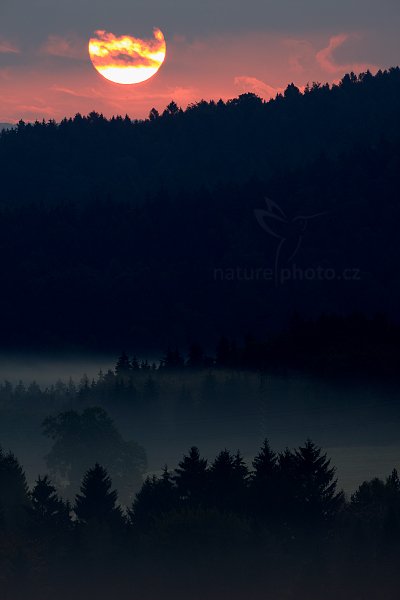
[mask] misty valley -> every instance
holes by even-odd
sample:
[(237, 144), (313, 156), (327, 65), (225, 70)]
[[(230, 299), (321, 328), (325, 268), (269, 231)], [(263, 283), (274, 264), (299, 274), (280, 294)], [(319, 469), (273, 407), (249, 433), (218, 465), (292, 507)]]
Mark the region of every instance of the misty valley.
[[(12, 450), (22, 461), (30, 484), (39, 474), (47, 472), (45, 457), (53, 443), (43, 434), (42, 424), (45, 418), (70, 410), (81, 412), (87, 408), (100, 407), (106, 411), (125, 439), (134, 440), (146, 449), (146, 474), (159, 473), (165, 464), (174, 465), (191, 445), (196, 444), (205, 456), (211, 456), (223, 448), (240, 449), (248, 463), (266, 436), (278, 450), (297, 445), (309, 437), (328, 451), (337, 469), (340, 485), (351, 494), (360, 480), (375, 476), (385, 476), (400, 460), (400, 444), (398, 433), (400, 414), (399, 390), (394, 383), (359, 379), (326, 378), (299, 373), (280, 374), (222, 368), (216, 369), (189, 369), (159, 368), (159, 361), (132, 372), (128, 378), (116, 375), (112, 357), (84, 358), (14, 356), (14, 363), (0, 359), (0, 372), (3, 378), (6, 369), (12, 381), (4, 381), (0, 386), (0, 437), (3, 448)], [(93, 466), (83, 458), (82, 470)]]
[[(158, 95), (151, 86), (187, 57), (173, 46), (189, 44), (185, 36), (164, 37), (164, 26), (146, 38), (97, 29), (88, 42), (91, 74), (103, 80), (80, 90), (40, 80), (41, 94), (66, 96), (76, 112), (62, 115), (36, 97), (14, 108), (23, 114), (12, 122), (14, 94), (0, 96), (0, 394), (0, 600), (311, 600), (397, 600), (400, 547), (400, 384), (400, 282), (398, 261), (400, 254), (400, 67), (382, 68), (337, 61), (363, 36), (334, 34), (318, 52), (309, 41), (284, 40), (289, 68), (304, 80), (315, 62), (312, 78), (277, 89), (246, 73), (235, 75), (234, 84), (247, 86), (238, 97), (188, 100), (184, 108), (168, 96), (195, 93), (182, 87), (166, 86)], [(84, 72), (85, 64), (73, 33), (65, 40), (53, 34), (30, 54), (44, 66), (71, 60)], [(12, 71), (26, 59), (24, 47), (0, 35), (0, 86), (11, 86)], [(138, 104), (165, 102), (163, 111), (149, 104), (146, 118), (140, 116)], [(204, 53), (206, 46), (190, 42), (190, 52)], [(90, 102), (96, 105), (87, 115), (77, 111)], [(42, 107), (47, 118), (29, 118)], [(78, 13), (83, 16), (91, 1), (80, 4)], [(329, 84), (315, 78), (329, 73)], [(264, 63), (263, 52), (251, 55)]]

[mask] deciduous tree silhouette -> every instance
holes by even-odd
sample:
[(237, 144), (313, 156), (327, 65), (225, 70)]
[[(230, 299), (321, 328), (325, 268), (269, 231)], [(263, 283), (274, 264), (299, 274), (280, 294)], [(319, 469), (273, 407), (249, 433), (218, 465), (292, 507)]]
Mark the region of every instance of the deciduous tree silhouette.
[(133, 441), (125, 441), (115, 426), (112, 420), (102, 408), (86, 408), (81, 414), (73, 410), (61, 413), (54, 417), (49, 417), (43, 422), (44, 434), (54, 440), (53, 446), (46, 459), (49, 470), (56, 482), (62, 487), (63, 480), (67, 480), (68, 484), (64, 489), (70, 496), (75, 494), (78, 489), (82, 474), (88, 469), (91, 464), (101, 461), (112, 475), (120, 492), (121, 501), (126, 505), (130, 505), (135, 492), (139, 490), (142, 483), (142, 474), (146, 467), (146, 456), (145, 451), (140, 445)]

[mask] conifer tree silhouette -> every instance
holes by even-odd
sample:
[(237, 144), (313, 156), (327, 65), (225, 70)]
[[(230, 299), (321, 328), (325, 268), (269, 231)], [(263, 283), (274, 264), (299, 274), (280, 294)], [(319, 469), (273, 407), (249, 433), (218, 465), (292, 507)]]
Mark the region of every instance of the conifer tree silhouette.
[(268, 439), (265, 439), (261, 449), (252, 462), (253, 470), (251, 478), (250, 489), (252, 504), (256, 514), (272, 518), (277, 508), (278, 498), (278, 478), (277, 455), (270, 447)]
[(344, 495), (342, 491), (338, 491), (334, 468), (330, 466), (330, 461), (326, 454), (322, 454), (321, 449), (308, 439), (304, 446), (300, 446), (294, 453), (295, 498), (299, 517), (305, 527), (310, 527), (317, 525), (330, 524), (344, 504)]
[(64, 502), (57, 494), (56, 489), (52, 484), (47, 475), (43, 477), (39, 477), (31, 493), (31, 501), (32, 505), (30, 510), (31, 518), (35, 525), (40, 528), (53, 527), (63, 527), (70, 524), (70, 519), (69, 515), (70, 509), (69, 504)]
[(192, 506), (199, 506), (204, 502), (207, 485), (207, 460), (200, 457), (199, 449), (194, 446), (190, 449), (189, 455), (185, 455), (183, 459), (175, 470), (174, 480), (177, 487), (178, 496), (183, 503)]
[(141, 489), (137, 494), (128, 514), (131, 522), (137, 530), (147, 529), (154, 524), (156, 518), (178, 508), (178, 498), (172, 475), (168, 470), (167, 466), (165, 466), (161, 478), (154, 476), (146, 478)]
[(11, 452), (5, 453), (0, 447), (0, 503), (3, 525), (7, 529), (14, 530), (12, 529), (23, 527), (27, 520), (28, 510), (30, 505), (29, 492), (25, 474), (18, 460)]
[(74, 511), (78, 519), (82, 523), (87, 523), (94, 520), (101, 522), (111, 522), (120, 518), (122, 514), (120, 508), (117, 504), (118, 495), (116, 490), (112, 490), (112, 482), (106, 470), (97, 463), (93, 468), (88, 470), (83, 479), (80, 494), (77, 494), (75, 502)]
[(228, 512), (241, 511), (244, 506), (245, 494), (248, 474), (248, 470), (239, 452), (234, 456), (226, 449), (219, 453), (209, 469), (209, 482), (208, 501), (219, 510)]
[(128, 356), (124, 350), (121, 355), (118, 359), (115, 368), (116, 375), (122, 377), (128, 377), (131, 369), (131, 365), (130, 360)]

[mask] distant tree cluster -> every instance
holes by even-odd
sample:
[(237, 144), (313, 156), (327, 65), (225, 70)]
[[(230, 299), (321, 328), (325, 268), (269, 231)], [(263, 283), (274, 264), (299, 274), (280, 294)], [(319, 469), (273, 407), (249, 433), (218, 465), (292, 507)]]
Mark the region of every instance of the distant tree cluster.
[(230, 514), (255, 517), (269, 527), (285, 529), (292, 534), (295, 530), (304, 528), (310, 534), (322, 528), (328, 531), (345, 503), (343, 494), (337, 491), (337, 482), (327, 457), (309, 440), (305, 445), (294, 452), (288, 450), (277, 456), (266, 441), (253, 462), (253, 471), (249, 470), (239, 452), (233, 454), (225, 448), (210, 465), (200, 456), (198, 448), (192, 447), (188, 455), (184, 457), (174, 473), (170, 473), (165, 469), (161, 478), (147, 478), (133, 505), (130, 514), (134, 525), (141, 528), (147, 526), (170, 511), (183, 510), (216, 510)]
[[(359, 312), (345, 317), (335, 314), (325, 315), (316, 320), (306, 319), (297, 314), (293, 316), (288, 327), (283, 333), (271, 334), (263, 339), (248, 334), (240, 344), (233, 338), (223, 336), (219, 339), (213, 352), (207, 352), (200, 343), (190, 343), (185, 353), (177, 347), (168, 349), (158, 361), (150, 361), (122, 352), (113, 368), (98, 373), (97, 377), (90, 379), (85, 374), (77, 384), (71, 379), (67, 382), (60, 381), (42, 388), (35, 381), (27, 385), (20, 381), (16, 386), (5, 380), (0, 386), (0, 408), (7, 411), (21, 408), (39, 410), (46, 414), (57, 409), (62, 410), (74, 426), (80, 423), (78, 417), (73, 416), (76, 409), (90, 409), (95, 405), (108, 409), (122, 407), (138, 408), (157, 403), (165, 403), (170, 399), (180, 399), (181, 408), (189, 407), (194, 400), (199, 403), (212, 403), (217, 407), (228, 393), (232, 400), (239, 395), (258, 395), (262, 377), (267, 374), (291, 375), (299, 373), (330, 377), (374, 379), (396, 381), (398, 377), (398, 366), (400, 359), (400, 327), (381, 313), (369, 318)], [(253, 381), (247, 380), (244, 388), (239, 380), (241, 374), (254, 374)], [(232, 377), (236, 383), (230, 385)]]
[(111, 596), (150, 598), (161, 593), (163, 598), (220, 598), (221, 590), (230, 597), (239, 598), (245, 594), (259, 600), (271, 594), (279, 600), (290, 597), (325, 598), (396, 599), (398, 558), (400, 547), (400, 482), (396, 470), (384, 481), (377, 479), (363, 483), (348, 502), (338, 488), (334, 469), (326, 455), (310, 440), (297, 449), (275, 454), (266, 439), (249, 470), (240, 452), (233, 454), (225, 449), (209, 464), (194, 446), (172, 472), (166, 466), (161, 476), (148, 477), (131, 506), (122, 507), (106, 469), (97, 463), (84, 474), (80, 489), (71, 503), (62, 500), (48, 476), (38, 478), (30, 491), (22, 467), (13, 454), (0, 451), (0, 589), (4, 600), (19, 600), (27, 596), (44, 599), (94, 596), (103, 599)]

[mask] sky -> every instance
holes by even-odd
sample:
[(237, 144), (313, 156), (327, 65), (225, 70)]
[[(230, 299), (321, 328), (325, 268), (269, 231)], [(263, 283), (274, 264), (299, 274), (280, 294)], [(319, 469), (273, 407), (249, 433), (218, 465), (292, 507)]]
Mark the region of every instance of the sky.
[[(128, 114), (132, 118), (145, 118), (153, 106), (162, 111), (172, 99), (184, 108), (190, 103), (205, 99), (228, 99), (245, 92), (255, 92), (267, 100), (292, 82), (302, 89), (308, 82), (338, 82), (347, 71), (372, 71), (400, 64), (400, 0), (260, 0), (151, 0), (67, 0), (0, 0), (0, 122), (32, 121), (52, 118), (57, 120), (95, 110), (109, 117), (114, 114)], [(158, 73), (146, 82), (129, 86), (112, 83), (103, 78), (93, 67), (88, 52), (88, 42), (95, 30), (105, 30), (118, 36), (127, 35), (147, 39), (152, 37), (153, 28), (159, 28), (165, 36), (167, 47), (166, 59)]]

